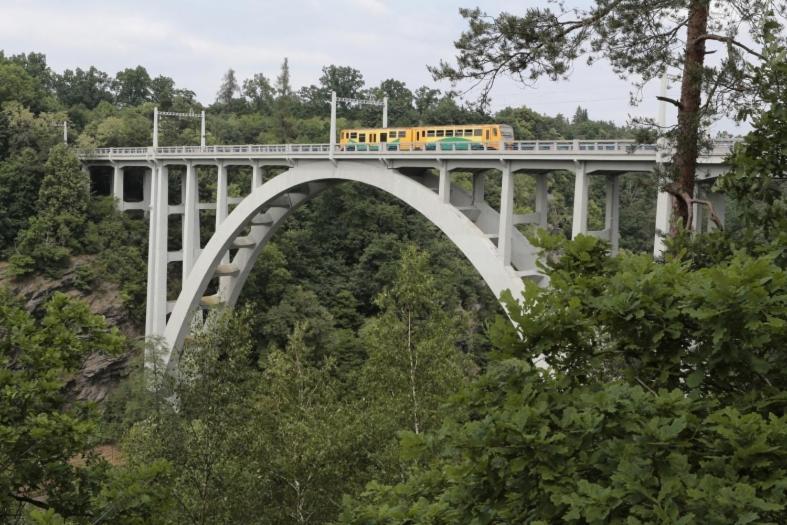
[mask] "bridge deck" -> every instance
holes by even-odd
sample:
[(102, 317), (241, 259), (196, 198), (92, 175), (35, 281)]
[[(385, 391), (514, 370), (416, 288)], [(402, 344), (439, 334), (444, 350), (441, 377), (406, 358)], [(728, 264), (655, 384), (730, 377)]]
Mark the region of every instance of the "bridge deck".
[[(467, 143), (433, 143), (435, 149), (426, 149), (425, 144), (401, 143), (347, 145), (309, 144), (237, 145), (144, 147), (101, 148), (80, 152), (80, 159), (88, 161), (115, 160), (146, 161), (189, 158), (194, 159), (281, 159), (312, 158), (357, 159), (361, 158), (410, 159), (415, 158), (481, 160), (497, 159), (512, 160), (528, 159), (537, 160), (619, 160), (656, 161), (660, 147), (654, 144), (638, 144), (630, 140), (563, 140), (559, 141), (520, 141), (505, 143), (501, 149), (501, 143), (478, 144), (469, 149)], [(730, 151), (734, 140), (715, 141), (712, 149), (705, 152), (699, 162), (719, 164)], [(665, 155), (671, 151), (667, 147)]]

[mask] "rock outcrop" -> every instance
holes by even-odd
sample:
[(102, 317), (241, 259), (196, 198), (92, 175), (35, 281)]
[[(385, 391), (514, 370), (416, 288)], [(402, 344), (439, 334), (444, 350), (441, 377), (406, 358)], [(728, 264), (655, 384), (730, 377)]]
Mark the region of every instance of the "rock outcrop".
[[(4, 286), (14, 292), (27, 311), (37, 317), (43, 316), (43, 307), (49, 298), (58, 291), (85, 302), (93, 313), (103, 316), (111, 326), (115, 326), (127, 337), (132, 346), (141, 347), (142, 330), (129, 320), (116, 285), (103, 281), (96, 282), (87, 289), (80, 281), (78, 266), (91, 264), (91, 256), (75, 257), (71, 266), (59, 278), (50, 278), (38, 275), (16, 281), (8, 276), (6, 263), (0, 263), (0, 286)], [(130, 359), (139, 351), (137, 347), (117, 357), (97, 352), (87, 357), (78, 372), (74, 374), (68, 385), (69, 394), (75, 399), (100, 402), (105, 399), (111, 390), (129, 373)]]

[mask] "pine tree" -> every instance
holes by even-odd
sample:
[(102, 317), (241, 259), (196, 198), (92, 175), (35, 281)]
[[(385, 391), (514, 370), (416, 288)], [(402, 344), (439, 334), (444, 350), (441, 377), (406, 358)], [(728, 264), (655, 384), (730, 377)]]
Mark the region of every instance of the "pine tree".
[(65, 145), (56, 145), (51, 151), (45, 167), (45, 176), (42, 182), (37, 203), (38, 214), (32, 219), (28, 228), (20, 233), (17, 243), (16, 252), (11, 258), (12, 269), (18, 275), (37, 269), (51, 274), (67, 264), (70, 253), (80, 249), (87, 221), (87, 213), (90, 200), (90, 180), (88, 174), (82, 170), (74, 152)]
[[(672, 164), (664, 174), (663, 189), (675, 196), (677, 216), (686, 228), (691, 228), (690, 211), (694, 201), (695, 173), (707, 124), (720, 115), (736, 117), (736, 107), (751, 94), (747, 72), (748, 62), (761, 63), (764, 55), (742, 42), (748, 39), (761, 46), (769, 27), (776, 34), (780, 30), (774, 17), (775, 3), (768, 0), (660, 0), (645, 3), (631, 0), (595, 0), (588, 8), (571, 8), (559, 1), (552, 7), (530, 7), (518, 16), (504, 12), (492, 18), (478, 8), (459, 10), (470, 26), (455, 43), (458, 53), (455, 66), (444, 62), (431, 69), (435, 77), (458, 81), (470, 79), (483, 84), (482, 103), (487, 103), (489, 92), (499, 75), (509, 74), (527, 83), (542, 77), (557, 80), (567, 78), (575, 61), (582, 56), (589, 64), (605, 58), (622, 78), (630, 78), (639, 89), (648, 81), (673, 73), (680, 79), (680, 98), (658, 97), (677, 107), (677, 125), (670, 134), (675, 143)], [(707, 54), (723, 51), (715, 64), (705, 60)], [(721, 43), (721, 49), (705, 49), (711, 43)], [(750, 35), (742, 35), (743, 28), (748, 28)]]
[(290, 82), (290, 71), (287, 57), (285, 57), (281, 67), (280, 73), (276, 81), (276, 91), (279, 97), (290, 97), (292, 94), (292, 88)]
[(235, 97), (240, 91), (240, 87), (234, 70), (231, 67), (225, 74), (223, 78), (222, 83), (218, 92), (216, 101), (218, 104), (229, 105)]

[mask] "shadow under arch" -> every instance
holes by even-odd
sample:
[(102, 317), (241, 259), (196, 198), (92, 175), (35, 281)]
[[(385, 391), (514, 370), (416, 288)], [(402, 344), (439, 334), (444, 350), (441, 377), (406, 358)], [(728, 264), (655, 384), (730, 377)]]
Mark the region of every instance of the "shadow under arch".
[[(523, 281), (512, 267), (504, 265), (494, 244), (487, 235), (456, 206), (442, 201), (437, 193), (423, 184), (375, 160), (332, 162), (321, 161), (301, 161), (294, 167), (259, 186), (241, 201), (217, 229), (199, 256), (183, 285), (164, 331), (165, 353), (164, 360), (170, 372), (176, 369), (183, 342), (190, 328), (192, 319), (212, 278), (220, 274), (219, 298), (222, 304), (234, 305), (258, 256), (278, 228), (297, 207), (317, 196), (336, 182), (351, 181), (368, 185), (388, 193), (413, 208), (444, 233), (459, 249), (478, 272), (496, 298), (508, 289), (517, 298), (524, 289)], [(239, 249), (229, 265), (222, 263), (231, 248)], [(250, 225), (250, 235), (238, 237)]]

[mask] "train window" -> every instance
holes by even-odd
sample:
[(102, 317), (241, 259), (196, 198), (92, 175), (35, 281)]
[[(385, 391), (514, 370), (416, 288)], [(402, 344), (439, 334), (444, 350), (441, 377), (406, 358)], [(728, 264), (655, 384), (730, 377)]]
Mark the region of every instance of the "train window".
[(404, 131), (399, 131), (398, 136), (400, 138), (404, 138), (406, 136), (406, 132)]
[(476, 136), (482, 136), (482, 130), (480, 129), (476, 129), (474, 130), (473, 131), (473, 135)]
[(437, 130), (436, 132), (436, 136), (439, 137), (443, 137), (444, 135), (444, 130)]
[(358, 137), (359, 142), (365, 142), (366, 140), (366, 134), (364, 133), (360, 133)]
[(445, 136), (448, 137), (454, 136), (454, 130), (446, 130), (445, 132)]
[(426, 131), (426, 136), (429, 137), (434, 137), (435, 135), (435, 130), (431, 129)]
[(350, 132), (350, 139), (357, 139), (358, 135), (358, 133), (356, 132)]
[(498, 128), (493, 128), (493, 134), (494, 136), (498, 136)]
[(464, 132), (465, 136), (472, 136), (473, 134), (473, 130), (471, 129), (465, 129)]

